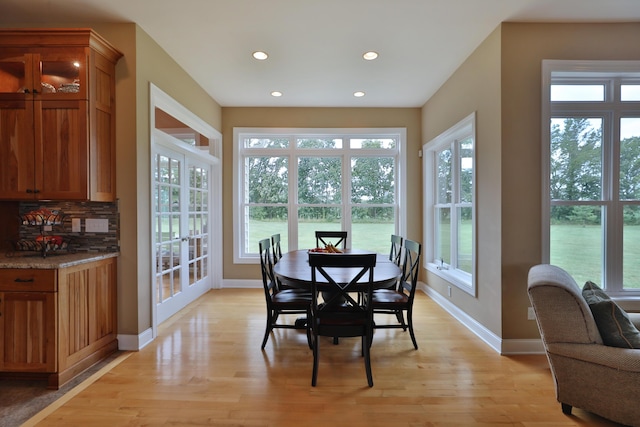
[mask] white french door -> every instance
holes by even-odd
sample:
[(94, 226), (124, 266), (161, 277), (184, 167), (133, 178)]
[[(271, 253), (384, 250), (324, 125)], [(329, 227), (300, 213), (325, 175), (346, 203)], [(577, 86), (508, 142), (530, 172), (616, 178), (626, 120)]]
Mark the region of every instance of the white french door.
[(209, 228), (212, 166), (195, 155), (186, 151), (170, 148), (172, 137), (160, 131), (154, 131), (155, 141), (153, 159), (154, 199), (153, 234), (155, 253), (155, 284), (154, 288), (157, 320), (158, 325), (211, 288), (209, 252), (210, 246)]

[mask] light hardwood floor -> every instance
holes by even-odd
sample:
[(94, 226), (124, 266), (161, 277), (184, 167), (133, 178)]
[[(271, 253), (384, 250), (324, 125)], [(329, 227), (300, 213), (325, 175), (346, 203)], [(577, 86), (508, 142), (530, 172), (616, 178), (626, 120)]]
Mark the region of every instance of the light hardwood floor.
[(213, 290), (163, 324), (158, 338), (141, 351), (127, 354), (120, 363), (115, 363), (100, 377), (36, 416), (27, 425), (50, 426), (153, 426), (157, 425), (262, 426), (312, 426), (386, 427), (393, 426), (611, 426), (618, 425), (576, 408), (572, 417), (563, 415), (555, 397), (553, 383), (544, 355), (500, 356), (421, 293), (415, 299), (415, 324), (419, 350), (414, 350), (408, 333), (400, 330), (376, 330), (372, 350), (374, 388), (367, 387), (359, 339), (342, 339), (336, 347), (327, 339), (321, 341), (318, 387), (311, 387), (312, 352), (307, 347), (304, 331), (278, 330), (271, 335), (264, 351), (259, 350), (266, 318), (263, 291), (256, 289)]

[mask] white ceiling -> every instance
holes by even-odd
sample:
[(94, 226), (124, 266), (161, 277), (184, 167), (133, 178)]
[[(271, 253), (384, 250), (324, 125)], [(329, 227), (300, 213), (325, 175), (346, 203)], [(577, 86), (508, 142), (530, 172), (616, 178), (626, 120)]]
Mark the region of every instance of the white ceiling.
[[(635, 0), (0, 0), (0, 25), (7, 26), (80, 24), (89, 26), (93, 22), (135, 22), (161, 46), (222, 106), (413, 107), (421, 107), (479, 44), (503, 21), (592, 22), (640, 22), (640, 0)], [(270, 54), (269, 60), (261, 62), (252, 59), (251, 52), (262, 49)], [(370, 49), (380, 53), (376, 61), (363, 61), (362, 54)], [(269, 95), (275, 89), (284, 95), (278, 99)], [(353, 97), (354, 91), (363, 91), (367, 94), (361, 98)]]

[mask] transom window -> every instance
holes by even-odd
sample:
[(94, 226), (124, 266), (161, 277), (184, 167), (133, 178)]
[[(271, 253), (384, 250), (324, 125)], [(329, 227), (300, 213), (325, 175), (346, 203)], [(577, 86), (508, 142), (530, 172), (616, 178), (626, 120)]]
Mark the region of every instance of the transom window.
[(404, 216), (400, 217), (402, 198), (404, 160), (402, 155), (406, 129), (270, 129), (236, 128), (234, 132), (235, 149), (234, 198), (234, 231), (235, 237), (234, 262), (255, 262), (258, 258), (257, 241), (277, 233), (281, 234), (281, 244), (283, 251), (315, 247), (315, 230), (346, 230), (348, 234), (347, 246), (387, 253), (390, 245), (390, 235), (403, 233)]
[(543, 259), (569, 271), (580, 285), (589, 280), (596, 282), (614, 296), (640, 294), (640, 61), (543, 61), (543, 139), (544, 191), (543, 206), (544, 250)]

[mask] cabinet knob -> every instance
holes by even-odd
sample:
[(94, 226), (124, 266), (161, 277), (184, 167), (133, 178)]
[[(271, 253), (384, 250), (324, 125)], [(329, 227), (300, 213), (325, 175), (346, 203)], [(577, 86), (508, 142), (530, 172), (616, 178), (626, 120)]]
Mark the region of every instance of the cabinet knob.
[(33, 278), (27, 279), (16, 278), (14, 281), (14, 282), (19, 283), (29, 283), (34, 282), (34, 280)]

